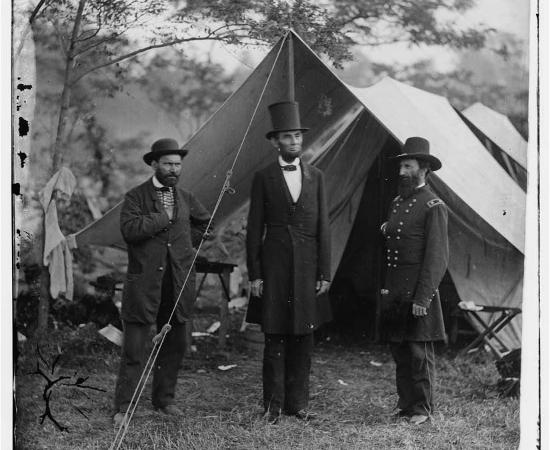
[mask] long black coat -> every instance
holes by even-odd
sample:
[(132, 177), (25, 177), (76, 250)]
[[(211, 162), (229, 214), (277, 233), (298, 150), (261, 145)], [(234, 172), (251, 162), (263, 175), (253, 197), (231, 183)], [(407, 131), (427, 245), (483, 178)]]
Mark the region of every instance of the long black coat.
[(321, 171), (303, 162), (299, 165), (302, 171), (302, 189), (298, 200), (294, 205), (279, 164), (276, 162), (256, 173), (253, 180), (247, 229), (247, 257), (249, 280), (264, 279), (263, 295), (259, 302), (258, 314), (254, 314), (253, 304), (249, 306), (248, 322), (261, 323), (264, 333), (287, 334), (307, 334), (330, 319), (330, 307), (327, 295), (316, 296), (315, 287), (317, 280), (330, 280), (330, 234), (323, 175)]
[[(444, 324), (438, 288), (447, 268), (449, 255), (447, 227), (448, 212), (445, 204), (426, 185), (416, 190), (413, 195), (405, 199), (398, 197), (391, 203), (387, 224), (385, 228), (387, 273), (385, 288), (388, 292), (382, 298), (382, 312), (381, 335), (388, 341), (436, 341), (445, 339)], [(427, 316), (416, 318), (412, 315), (412, 303), (426, 307), (428, 312)]]
[[(120, 216), (121, 231), (128, 247), (128, 270), (124, 286), (121, 316), (124, 321), (140, 323), (155, 323), (161, 299), (161, 283), (168, 264), (171, 268), (174, 297), (173, 302), (177, 298), (191, 265), (194, 254), (192, 238), (192, 229), (196, 229), (199, 233), (204, 231), (210, 215), (192, 193), (179, 188), (175, 189), (175, 207), (174, 218), (170, 220), (158, 197), (151, 179), (128, 192), (125, 197)], [(192, 270), (174, 316), (178, 322), (185, 321), (189, 316), (195, 297), (195, 274)]]

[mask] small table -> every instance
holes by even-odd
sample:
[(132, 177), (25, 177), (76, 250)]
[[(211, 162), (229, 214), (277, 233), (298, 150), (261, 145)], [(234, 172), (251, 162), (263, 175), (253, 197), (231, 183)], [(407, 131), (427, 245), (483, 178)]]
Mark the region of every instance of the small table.
[[(508, 325), (513, 318), (522, 312), (520, 308), (512, 307), (489, 306), (483, 305), (475, 305), (477, 308), (466, 308), (459, 304), (460, 308), (469, 320), (474, 323), (478, 323), (483, 330), (477, 338), (464, 349), (464, 353), (473, 348), (478, 347), (481, 342), (485, 342), (492, 351), (495, 356), (499, 359), (511, 350), (497, 335), (498, 332)], [(500, 313), (500, 315), (490, 323), (482, 319), (478, 313)], [(501, 346), (500, 351), (492, 341), (493, 339)]]
[[(203, 274), (196, 291), (196, 297), (198, 296), (203, 286), (205, 280), (208, 274), (217, 274), (226, 300), (225, 302), (223, 298), (220, 304), (220, 327), (218, 333), (218, 347), (221, 349), (225, 347), (227, 330), (228, 330), (228, 303), (230, 299), (229, 282), (231, 273), (238, 264), (226, 263), (214, 261), (209, 261), (202, 259), (198, 259), (195, 263), (195, 270), (197, 274)], [(186, 327), (185, 355), (189, 356), (191, 354), (192, 328), (190, 321), (185, 323), (190, 325)]]

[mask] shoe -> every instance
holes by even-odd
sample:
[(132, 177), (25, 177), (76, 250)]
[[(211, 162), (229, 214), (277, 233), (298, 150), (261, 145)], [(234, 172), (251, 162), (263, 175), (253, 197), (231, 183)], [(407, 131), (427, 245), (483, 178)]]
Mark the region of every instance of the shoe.
[(415, 425), (419, 425), (424, 423), (428, 421), (429, 417), (425, 415), (418, 414), (416, 415), (411, 416), (410, 421), (411, 424)]
[(410, 418), (411, 414), (407, 411), (406, 410), (396, 409), (398, 410), (394, 411), (391, 413), (389, 415), (390, 418), (397, 419)]
[(125, 413), (123, 412), (117, 412), (113, 417), (113, 425), (116, 430), (120, 429), (123, 424), (125, 425), (123, 426), (128, 426), (128, 422), (127, 417), (125, 420)]
[(266, 411), (263, 415), (263, 419), (270, 425), (275, 425), (279, 422), (280, 418), (280, 413), (270, 411)]
[(176, 406), (172, 404), (161, 407), (156, 407), (155, 410), (165, 415), (172, 416), (181, 416), (183, 415), (183, 411), (179, 408)]
[(307, 410), (306, 409), (302, 409), (295, 413), (293, 415), (300, 420), (306, 421), (310, 421), (314, 420), (318, 418), (317, 414)]

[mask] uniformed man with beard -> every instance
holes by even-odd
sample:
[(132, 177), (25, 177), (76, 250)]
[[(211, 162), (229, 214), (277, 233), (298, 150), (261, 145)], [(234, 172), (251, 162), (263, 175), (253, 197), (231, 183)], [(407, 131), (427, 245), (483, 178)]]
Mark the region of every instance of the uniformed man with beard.
[(441, 168), (441, 161), (429, 153), (429, 142), (420, 136), (406, 139), (402, 153), (396, 157), (399, 163), (399, 176), (398, 195), (391, 203), (387, 220), (381, 228), (386, 240), (386, 258), (387, 270), (385, 288), (382, 292), (382, 317), (381, 330), (383, 338), (388, 341), (396, 364), (396, 382), (399, 399), (397, 415), (410, 418), (411, 423), (420, 424), (428, 420), (434, 408), (433, 391), (435, 376), (435, 359), (433, 343), (446, 339), (438, 287), (445, 273), (448, 262), (447, 207), (430, 189), (426, 183), (428, 174)]
[(263, 401), (267, 420), (271, 423), (277, 422), (281, 413), (309, 421), (315, 416), (308, 410), (309, 390), (309, 376), (314, 330), (321, 324), (330, 319), (328, 297), (324, 294), (329, 287), (330, 273), (330, 246), (329, 223), (323, 175), (321, 171), (301, 160), (303, 133), (308, 130), (300, 122), (297, 102), (281, 102), (269, 106), (273, 128), (266, 136), (279, 154), (274, 162), (255, 174), (252, 185), (247, 231), (247, 262), (252, 296), (260, 303), (254, 316), (251, 299), (247, 317), (247, 322), (260, 323), (265, 334), (263, 366)]
[(183, 158), (187, 153), (174, 139), (161, 139), (152, 144), (151, 151), (143, 156), (145, 163), (153, 168), (154, 173), (152, 177), (126, 194), (120, 215), (121, 233), (127, 245), (128, 255), (128, 268), (123, 293), (121, 317), (124, 335), (120, 367), (115, 393), (115, 407), (114, 424), (118, 427), (125, 421), (125, 414), (145, 364), (147, 344), (151, 326), (156, 324), (158, 333), (168, 321), (189, 271), (190, 275), (170, 322), (171, 328), (164, 341), (154, 367), (152, 387), (152, 406), (162, 414), (174, 416), (182, 413), (174, 404), (175, 390), (179, 366), (184, 353), (185, 323), (189, 319), (192, 306), (195, 299), (194, 274), (192, 265), (194, 253), (193, 244), (206, 230), (210, 215), (192, 193), (177, 187)]

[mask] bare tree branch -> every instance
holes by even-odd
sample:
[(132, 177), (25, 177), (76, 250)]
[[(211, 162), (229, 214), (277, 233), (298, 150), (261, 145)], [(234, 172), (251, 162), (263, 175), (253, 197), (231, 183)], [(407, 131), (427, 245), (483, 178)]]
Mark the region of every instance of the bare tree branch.
[[(79, 37), (77, 40), (77, 42), (84, 42), (93, 38), (98, 35), (101, 30), (101, 27), (99, 26), (93, 31), (92, 31), (90, 35), (85, 37)], [(86, 30), (81, 33), (81, 36), (90, 31), (92, 30)], [(79, 52), (75, 54), (82, 53), (80, 52)]]
[[(34, 21), (43, 10), (48, 7), (51, 0), (40, 0), (39, 2), (33, 10), (30, 17), (29, 18), (29, 24), (32, 24)], [(42, 6), (47, 2), (48, 4), (41, 10)]]
[(71, 85), (73, 86), (85, 76), (90, 73), (97, 70), (117, 63), (129, 59), (153, 49), (164, 48), (185, 42), (211, 40), (225, 40), (221, 37), (214, 37), (211, 35), (207, 35), (207, 36), (177, 39), (172, 41), (152, 45), (144, 47), (119, 57), (94, 66), (85, 71), (71, 81)]

